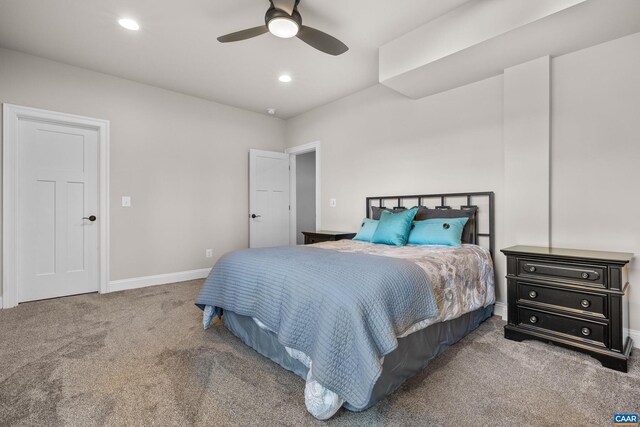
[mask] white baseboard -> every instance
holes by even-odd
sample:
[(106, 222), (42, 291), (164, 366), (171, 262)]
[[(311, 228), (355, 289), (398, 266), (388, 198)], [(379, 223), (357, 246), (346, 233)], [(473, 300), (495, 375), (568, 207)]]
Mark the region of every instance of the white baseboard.
[(206, 278), (210, 272), (210, 268), (202, 269), (148, 276), (126, 279), (109, 281), (108, 292), (113, 292), (141, 288), (151, 286), (166, 284)]
[(626, 329), (625, 330), (626, 333), (628, 330), (629, 335), (633, 341), (633, 347), (636, 349), (640, 349), (640, 330)]
[(495, 302), (494, 309), (494, 315), (499, 316), (504, 320), (506, 321), (507, 319), (507, 307), (506, 303), (500, 302)]
[[(494, 315), (499, 316), (505, 321), (507, 321), (507, 304), (500, 302), (496, 302), (494, 308)], [(634, 345), (634, 348), (640, 349), (640, 330), (626, 329), (625, 327), (625, 332), (627, 332), (633, 341)]]

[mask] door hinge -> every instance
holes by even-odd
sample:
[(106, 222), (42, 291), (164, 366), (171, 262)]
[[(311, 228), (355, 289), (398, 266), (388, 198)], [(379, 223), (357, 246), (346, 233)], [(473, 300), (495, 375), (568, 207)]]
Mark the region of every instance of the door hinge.
[(291, 209), (290, 210), (291, 206), (289, 205), (289, 212)]

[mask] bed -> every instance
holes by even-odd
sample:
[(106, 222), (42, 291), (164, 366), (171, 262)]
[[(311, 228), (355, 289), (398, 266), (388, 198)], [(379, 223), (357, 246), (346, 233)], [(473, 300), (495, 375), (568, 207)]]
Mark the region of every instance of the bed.
[[(203, 324), (206, 329), (214, 316), (224, 316), (224, 324), (231, 332), (256, 351), (306, 380), (304, 395), (307, 410), (317, 419), (329, 419), (343, 406), (352, 412), (365, 410), (392, 392), (436, 357), (476, 328), (492, 314), (495, 294), (492, 254), (494, 247), (493, 192), (371, 197), (366, 199), (366, 217), (371, 218), (384, 209), (398, 211), (407, 206), (427, 206), (440, 217), (454, 217), (462, 211), (469, 217), (461, 246), (391, 246), (352, 240), (320, 243), (306, 246), (239, 250), (223, 256), (212, 270), (195, 303), (203, 310)], [(450, 207), (456, 202), (460, 210)]]

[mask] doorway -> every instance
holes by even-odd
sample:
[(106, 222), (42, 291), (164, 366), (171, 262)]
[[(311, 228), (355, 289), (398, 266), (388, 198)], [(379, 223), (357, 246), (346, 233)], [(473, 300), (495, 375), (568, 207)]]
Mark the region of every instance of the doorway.
[(296, 244), (303, 244), (304, 240), (303, 231), (316, 231), (316, 220), (315, 216), (316, 212), (315, 199), (315, 159), (316, 153), (313, 151), (306, 153), (296, 155)]
[(5, 184), (3, 214), (4, 229), (3, 248), (4, 267), (3, 284), (3, 307), (8, 308), (23, 302), (98, 291), (105, 292), (108, 275), (107, 240), (108, 211), (107, 202), (107, 187), (108, 125), (107, 121), (5, 104), (3, 141), (4, 151), (3, 167)]
[(316, 231), (320, 229), (320, 145), (320, 141), (310, 143), (285, 150), (290, 156), (290, 162), (291, 166), (290, 175), (291, 200), (290, 227), (290, 245), (303, 244), (304, 238), (302, 231)]

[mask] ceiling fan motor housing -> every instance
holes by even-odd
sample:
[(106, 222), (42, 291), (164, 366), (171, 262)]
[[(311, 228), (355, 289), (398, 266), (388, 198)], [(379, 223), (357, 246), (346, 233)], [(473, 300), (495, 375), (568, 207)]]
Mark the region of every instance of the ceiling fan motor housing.
[(292, 15), (290, 15), (286, 12), (280, 9), (274, 8), (273, 3), (267, 11), (265, 15), (265, 22), (268, 27), (270, 21), (277, 18), (281, 18), (293, 20), (297, 24), (299, 28), (302, 26), (302, 18), (296, 7), (293, 11)]

